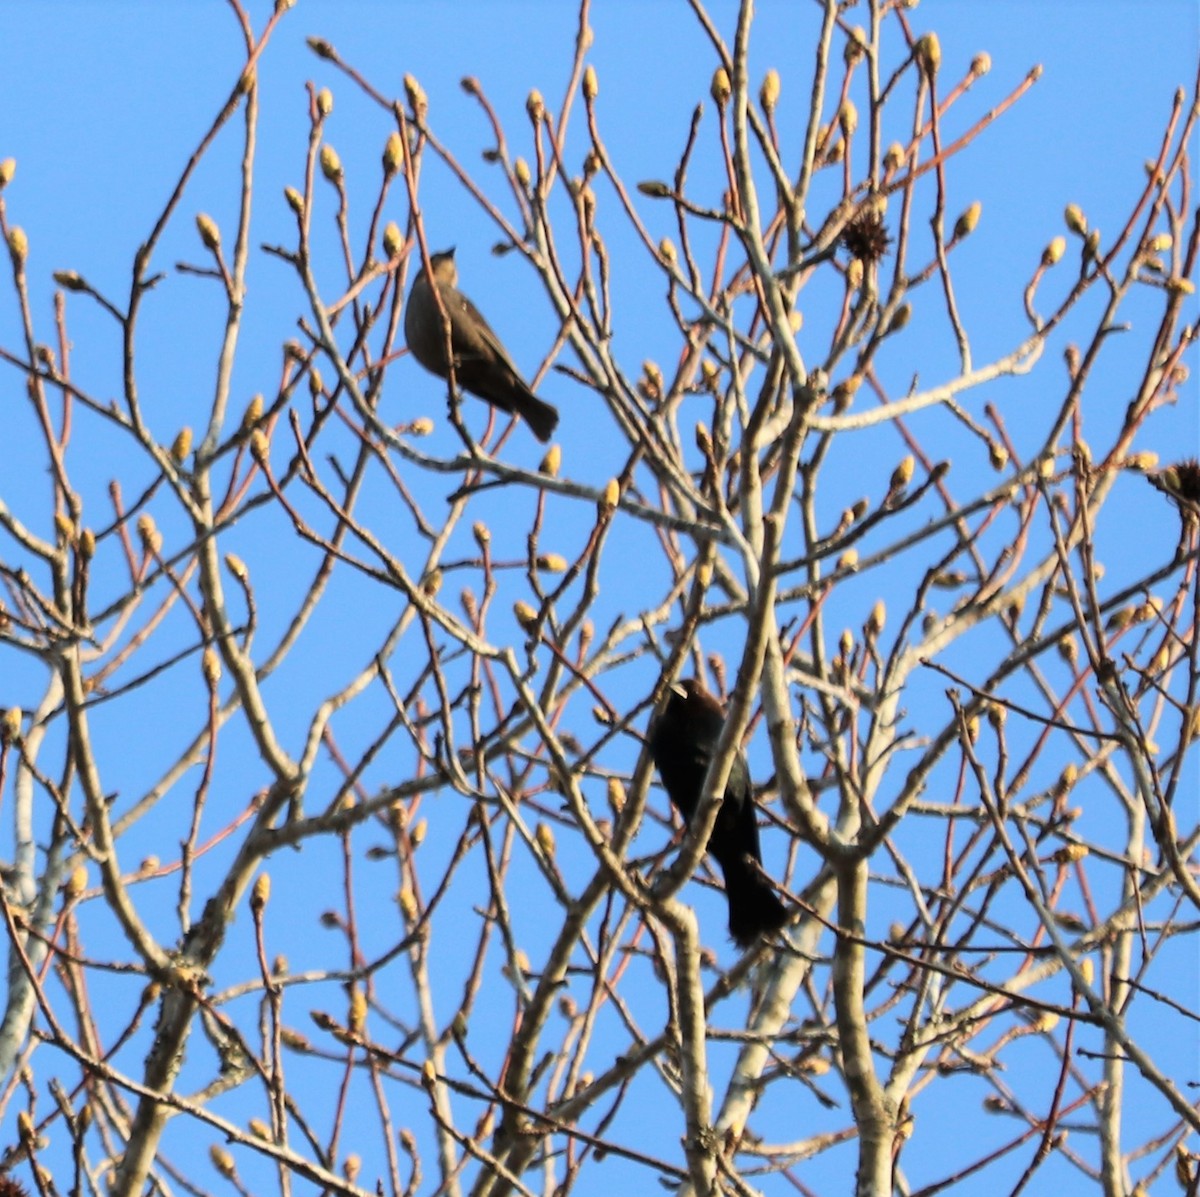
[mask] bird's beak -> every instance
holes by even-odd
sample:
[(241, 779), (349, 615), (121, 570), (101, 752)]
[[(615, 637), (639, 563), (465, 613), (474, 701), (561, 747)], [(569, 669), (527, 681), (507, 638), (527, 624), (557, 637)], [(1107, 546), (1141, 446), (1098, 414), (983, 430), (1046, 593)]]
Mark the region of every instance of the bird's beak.
[(675, 682), (669, 688), (670, 692), (675, 696), (682, 699), (686, 699), (687, 693), (681, 683)]

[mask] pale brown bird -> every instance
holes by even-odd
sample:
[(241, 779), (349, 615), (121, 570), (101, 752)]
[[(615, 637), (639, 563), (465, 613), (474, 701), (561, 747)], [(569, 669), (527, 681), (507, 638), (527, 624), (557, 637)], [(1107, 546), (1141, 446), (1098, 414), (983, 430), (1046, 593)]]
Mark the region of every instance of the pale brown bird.
[[(453, 249), (431, 255), (432, 274), (450, 322), (455, 378), (458, 386), (505, 412), (517, 414), (528, 423), (538, 440), (548, 441), (558, 422), (558, 410), (536, 397), (520, 375), (501, 342), (471, 301), (456, 289), (457, 274)], [(423, 367), (442, 379), (448, 377), (445, 328), (423, 266), (411, 286), (405, 316), (405, 335), (410, 352)]]

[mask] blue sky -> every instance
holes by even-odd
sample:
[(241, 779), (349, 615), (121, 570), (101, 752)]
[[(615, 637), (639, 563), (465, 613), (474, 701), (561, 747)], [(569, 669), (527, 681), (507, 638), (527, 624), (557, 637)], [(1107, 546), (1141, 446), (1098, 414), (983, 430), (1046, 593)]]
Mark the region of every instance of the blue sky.
[[(1063, 207), (1075, 202), (1105, 234), (1114, 230), (1144, 182), (1143, 161), (1155, 152), (1176, 88), (1193, 89), (1200, 24), (1196, 4), (1184, 0), (966, 3), (961, 0), (927, 0), (907, 15), (915, 31), (938, 30), (946, 80), (959, 79), (977, 51), (989, 51), (993, 66), (946, 122), (951, 137), (1002, 99), (1038, 63), (1045, 69), (1036, 87), (953, 163), (949, 217), (978, 199), (984, 206), (979, 228), (956, 256), (960, 301), (978, 361), (1004, 351), (1025, 333), (1019, 295), (1048, 241), (1063, 232)], [(16, 158), (17, 174), (3, 194), (9, 220), (28, 234), (30, 294), (43, 341), (52, 340), (52, 270), (74, 269), (120, 304), (127, 296), (132, 256), (239, 72), (239, 34), (225, 4), (195, 1), (184, 5), (7, 3), (0, 10), (0, 158)], [(536, 86), (558, 111), (566, 81), (577, 15), (566, 3), (364, 3), (300, 0), (274, 37), (259, 73), (262, 115), (253, 243), (289, 244), (295, 228), (282, 188), (300, 183), (308, 126), (305, 82), (333, 89), (336, 105), (325, 130), (352, 182), (365, 179), (350, 225), (363, 229), (390, 122), (342, 74), (310, 53), (304, 38), (318, 34), (386, 95), (402, 95), (402, 76), (412, 72), (430, 96), (430, 123), (467, 168), (503, 199), (503, 184), (479, 158), (491, 138), (478, 106), (458, 85), (463, 75), (477, 76), (518, 153), (528, 153), (527, 93)], [(626, 182), (671, 177), (695, 102), (707, 104), (714, 55), (681, 3), (598, 0), (592, 13), (601, 133)], [(231, 232), (238, 146), (236, 118), (199, 170), (155, 261), (165, 277), (143, 320), (142, 381), (149, 421), (163, 444), (185, 423), (199, 425), (211, 396), (213, 360), (224, 311), (209, 283), (174, 272), (175, 262), (202, 260), (192, 217), (203, 210)], [(436, 163), (428, 165), (421, 196), (433, 248), (456, 244), (463, 284), (528, 373), (539, 364), (555, 329), (548, 306), (516, 255), (492, 256), (497, 233)], [(294, 276), (277, 260), (256, 252), (250, 269), (247, 320), (235, 378), (239, 394), (271, 393), (279, 373), (279, 347), (305, 306)], [(816, 5), (765, 0), (756, 19), (752, 74), (777, 66), (785, 77), (779, 117), (784, 144), (796, 145)], [(631, 368), (664, 352), (660, 286), (646, 284), (646, 259), (632, 236), (611, 220), (613, 253), (633, 264), (614, 278), (615, 346)], [(560, 406), (567, 472), (598, 487), (613, 471), (610, 436), (575, 383), (551, 374), (540, 392)], [(110, 320), (74, 297), (69, 304), (75, 376), (99, 397), (119, 393), (118, 363)], [(23, 413), (16, 413), (0, 463), (0, 496), (47, 536), (44, 463), (20, 453)], [(952, 346), (931, 302), (924, 334), (887, 361), (898, 394), (913, 374), (928, 382), (953, 372)], [(1089, 392), (1087, 418), (1100, 442), (1125, 410), (1135, 368), (1114, 352)], [(1156, 423), (1143, 447), (1171, 457), (1200, 450), (1195, 381), (1178, 407)], [(857, 441), (846, 462), (846, 493), (830, 495), (833, 509), (858, 496), (864, 474), (889, 470), (902, 451), (891, 430)], [(406, 361), (386, 399), (390, 421), (426, 412), (442, 423), (444, 392)], [(102, 510), (120, 445), (99, 426), (93, 451), (73, 456), (74, 476), (91, 511)], [(346, 634), (350, 656), (367, 651), (390, 616), (334, 604), (325, 634)], [(1141, 533), (1141, 515), (1117, 505), (1102, 535), (1127, 541), (1131, 571), (1162, 558), (1162, 543)], [(35, 704), (39, 673), (27, 659), (0, 652), (0, 707)], [(278, 526), (266, 522), (244, 532), (260, 578), (290, 570)], [(1060, 401), (1062, 338), (1049, 348), (1045, 365), (1054, 382), (1026, 382), (1007, 414), (1019, 439), (1021, 405)], [(158, 767), (150, 745), (113, 769), (114, 786), (131, 795), (149, 786)], [(323, 690), (326, 666), (319, 639), (298, 649), (291, 685)], [(634, 610), (642, 577), (634, 568), (605, 578), (610, 610)], [(148, 694), (136, 733), (150, 741), (173, 719), (190, 726), (198, 712), (163, 711)], [(10, 286), (0, 286), (0, 346), (18, 346), (21, 332)], [(277, 886), (300, 899), (315, 872), (311, 853), (301, 870), (278, 866)], [(519, 429), (505, 452), (523, 465), (536, 465), (543, 449)], [(639, 211), (656, 236), (674, 232), (671, 212), (646, 200)], [(554, 549), (577, 550), (586, 530), (576, 523), (553, 530)], [(718, 203), (720, 181), (699, 171), (692, 183), (699, 201)], [(576, 171), (586, 147), (578, 104), (568, 154)], [(166, 817), (145, 829), (145, 851), (177, 831)], [(324, 951), (307, 924), (297, 929), (292, 952)], [(0, 398), (21, 399), (22, 378), (0, 372)], [(302, 703), (280, 726), (298, 737), (308, 713)], [(817, 306), (805, 312), (807, 327), (827, 330), (831, 314)], [(710, 10), (728, 38), (734, 6), (715, 3)], [(318, 186), (318, 221), (332, 216), (332, 194)], [(720, 899), (705, 893), (701, 909), (719, 922)], [(234, 744), (226, 761), (251, 758), (247, 746)], [(270, 7), (258, 3), (252, 17), (260, 28)], [(856, 600), (868, 611), (876, 595), (864, 589)], [(164, 904), (159, 914), (166, 934), (173, 912)], [(319, 264), (335, 278), (333, 257)]]

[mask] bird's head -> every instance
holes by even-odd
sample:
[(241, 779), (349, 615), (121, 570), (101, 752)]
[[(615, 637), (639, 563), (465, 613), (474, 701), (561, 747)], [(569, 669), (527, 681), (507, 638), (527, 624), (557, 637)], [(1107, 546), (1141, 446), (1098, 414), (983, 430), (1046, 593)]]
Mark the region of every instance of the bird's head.
[(457, 281), (457, 271), (454, 257), (455, 253), (455, 246), (450, 249), (433, 253), (430, 259), (433, 277), (438, 283), (451, 286), (455, 285)]

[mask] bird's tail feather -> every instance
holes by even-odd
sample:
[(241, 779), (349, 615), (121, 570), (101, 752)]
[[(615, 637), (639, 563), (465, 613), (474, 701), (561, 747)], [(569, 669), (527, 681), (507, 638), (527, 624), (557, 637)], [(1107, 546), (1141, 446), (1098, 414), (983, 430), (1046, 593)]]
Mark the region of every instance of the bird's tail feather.
[(722, 865), (729, 911), (729, 932), (739, 947), (747, 948), (762, 934), (781, 929), (788, 922), (788, 912), (768, 882), (751, 862), (743, 858)]

